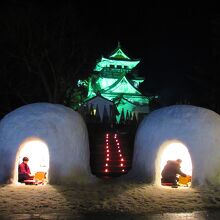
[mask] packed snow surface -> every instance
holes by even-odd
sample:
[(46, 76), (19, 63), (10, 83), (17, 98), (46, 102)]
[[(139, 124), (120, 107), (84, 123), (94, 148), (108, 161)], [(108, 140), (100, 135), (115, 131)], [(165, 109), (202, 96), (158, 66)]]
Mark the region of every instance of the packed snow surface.
[[(90, 218), (90, 214), (93, 215), (97, 213), (97, 219), (105, 219), (105, 218), (99, 218), (100, 215), (106, 215), (108, 220), (110, 215), (114, 216), (118, 214), (120, 218), (111, 218), (114, 219), (135, 219), (137, 218), (131, 218), (130, 215), (139, 215), (151, 213), (158, 213), (177, 212), (181, 213), (186, 212), (190, 212), (202, 210), (210, 210), (219, 209), (220, 205), (220, 191), (219, 187), (213, 188), (205, 187), (203, 188), (199, 187), (187, 189), (186, 188), (178, 189), (158, 187), (147, 184), (125, 183), (109, 182), (109, 181), (92, 185), (88, 184), (85, 185), (79, 184), (67, 186), (63, 185), (57, 185), (55, 186), (48, 184), (44, 186), (6, 185), (0, 185), (0, 216), (9, 216), (12, 214), (40, 214), (45, 213), (49, 214), (58, 213), (68, 213), (72, 214), (73, 218), (81, 214), (87, 214), (89, 219), (96, 219), (96, 218)], [(149, 219), (140, 216), (137, 219)], [(127, 218), (122, 215), (128, 214)], [(189, 219), (183, 217), (179, 219)], [(58, 219), (54, 217), (49, 219)]]
[[(23, 145), (29, 141), (37, 141), (42, 143), (48, 147), (49, 155), (49, 183), (66, 183), (68, 184), (74, 182), (88, 182), (94, 178), (91, 173), (89, 164), (90, 156), (88, 137), (87, 128), (81, 116), (76, 112), (69, 108), (62, 105), (43, 103), (36, 103), (23, 106), (6, 115), (0, 122), (0, 182), (6, 182), (14, 179), (14, 171), (16, 171), (18, 163), (18, 153)], [(32, 147), (37, 148), (41, 145), (36, 144)], [(40, 154), (44, 154), (42, 150)]]
[(136, 134), (135, 141), (133, 160), (132, 170), (130, 174), (131, 178), (152, 182), (156, 181), (157, 177), (161, 175), (158, 170), (161, 154), (161, 149), (172, 143), (177, 143), (186, 146), (192, 161), (192, 184), (195, 185), (208, 183), (220, 185), (220, 116), (216, 113), (210, 110), (204, 108), (188, 105), (175, 105), (173, 106), (165, 107), (154, 111), (144, 118), (144, 119), (139, 126)]

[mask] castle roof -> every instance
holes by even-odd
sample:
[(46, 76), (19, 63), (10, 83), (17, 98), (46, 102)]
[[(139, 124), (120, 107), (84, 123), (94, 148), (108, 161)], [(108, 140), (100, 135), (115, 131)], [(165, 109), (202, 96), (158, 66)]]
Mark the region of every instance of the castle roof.
[(118, 45), (116, 49), (110, 54), (109, 58), (117, 59), (122, 60), (131, 60), (131, 58), (130, 58), (123, 52), (119, 41), (118, 44)]
[(120, 66), (125, 67), (125, 65), (128, 69), (132, 69), (136, 66), (137, 66), (140, 61), (140, 59), (132, 59), (125, 54), (122, 49), (120, 44), (119, 42), (117, 47), (107, 58), (103, 57), (102, 57), (100, 61), (98, 61), (94, 70), (97, 71), (101, 71), (103, 68), (112, 66), (112, 65), (116, 67), (116, 66)]

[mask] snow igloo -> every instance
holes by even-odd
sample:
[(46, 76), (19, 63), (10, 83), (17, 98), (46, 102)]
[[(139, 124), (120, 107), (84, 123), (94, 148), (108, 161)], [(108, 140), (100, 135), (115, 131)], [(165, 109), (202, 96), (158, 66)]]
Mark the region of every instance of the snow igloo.
[(164, 166), (168, 160), (182, 159), (181, 170), (192, 177), (192, 186), (207, 184), (220, 185), (220, 116), (216, 113), (210, 110), (200, 107), (188, 105), (172, 105), (174, 106), (164, 107), (154, 111), (144, 118), (137, 130), (134, 147), (133, 161), (131, 175), (135, 179), (158, 185), (161, 185), (161, 173)]
[(18, 165), (26, 155), (29, 159), (29, 166), (31, 170), (31, 173), (38, 172), (46, 172), (48, 182), (52, 184), (86, 183), (92, 181), (93, 177), (90, 170), (90, 154), (87, 129), (85, 124), (80, 114), (65, 106), (56, 104), (42, 103), (36, 103), (23, 106), (6, 115), (0, 122), (0, 183), (5, 183), (10, 182), (17, 183), (18, 179)]

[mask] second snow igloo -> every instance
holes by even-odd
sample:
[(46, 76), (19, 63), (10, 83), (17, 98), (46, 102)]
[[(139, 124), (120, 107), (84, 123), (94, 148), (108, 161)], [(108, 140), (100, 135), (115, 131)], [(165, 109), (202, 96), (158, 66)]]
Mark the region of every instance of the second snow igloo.
[(55, 184), (58, 183), (68, 183), (66, 184), (77, 182), (82, 183), (90, 182), (93, 178), (90, 169), (90, 155), (87, 128), (80, 114), (65, 106), (56, 104), (42, 103), (36, 103), (23, 106), (6, 115), (0, 122), (0, 182), (17, 182), (18, 177), (18, 166), (24, 156), (29, 157), (29, 165), (32, 172), (42, 171), (47, 173), (49, 183)]
[(192, 185), (203, 184), (208, 183), (220, 185), (220, 116), (216, 113), (210, 110), (204, 108), (188, 105), (172, 105), (174, 106), (165, 107), (154, 111), (144, 118), (144, 119), (139, 126), (136, 134), (132, 168), (131, 173), (133, 178), (144, 181), (153, 182), (157, 185), (160, 185), (161, 181), (161, 172), (167, 160), (183, 159), (182, 160), (181, 170), (187, 174), (192, 176)]

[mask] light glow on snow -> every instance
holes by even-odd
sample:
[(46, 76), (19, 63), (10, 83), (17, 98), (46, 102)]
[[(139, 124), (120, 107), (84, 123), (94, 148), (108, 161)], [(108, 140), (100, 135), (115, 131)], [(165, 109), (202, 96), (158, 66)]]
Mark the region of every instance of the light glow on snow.
[(17, 153), (15, 167), (14, 178), (14, 182), (16, 183), (18, 179), (18, 165), (23, 162), (23, 157), (28, 157), (29, 159), (28, 164), (30, 168), (31, 172), (31, 175), (33, 175), (37, 172), (45, 172), (47, 173), (46, 177), (48, 178), (49, 164), (49, 151), (47, 146), (44, 142), (39, 139), (31, 138), (22, 143)]
[(182, 172), (186, 173), (188, 175), (192, 176), (192, 163), (190, 155), (188, 150), (186, 146), (182, 143), (178, 141), (166, 141), (160, 148), (157, 157), (155, 166), (156, 168), (156, 177), (155, 182), (157, 185), (161, 185), (161, 173), (168, 160), (175, 160), (180, 159), (182, 160), (181, 167)]

